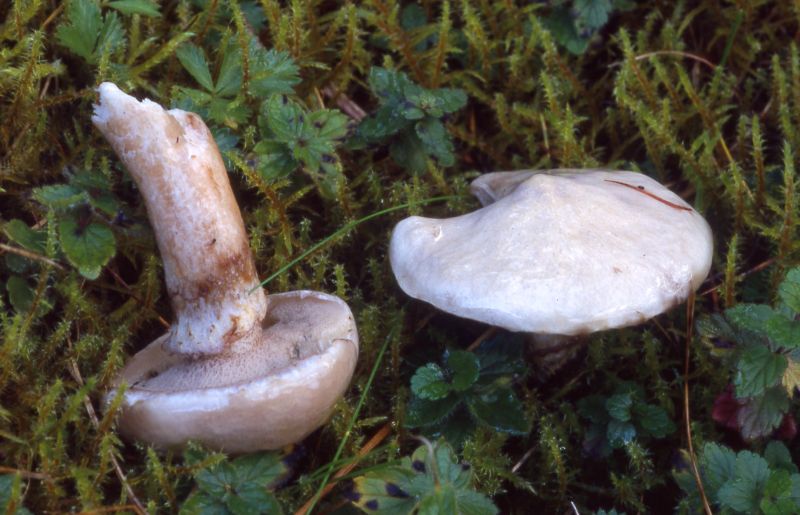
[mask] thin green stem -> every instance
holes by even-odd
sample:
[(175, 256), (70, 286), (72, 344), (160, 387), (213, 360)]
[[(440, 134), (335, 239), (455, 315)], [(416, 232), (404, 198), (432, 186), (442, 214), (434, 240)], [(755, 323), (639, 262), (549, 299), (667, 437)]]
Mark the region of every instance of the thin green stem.
[[(375, 361), (364, 389), (360, 397), (346, 431), (341, 441), (333, 458), (330, 462), (324, 477), (313, 497), (310, 505), (306, 513), (308, 515), (312, 514), (315, 507), (334, 470), (335, 466), (339, 459), (346, 443), (350, 436), (353, 428), (362, 408), (366, 398), (389, 343), (394, 335), (394, 331), (390, 331), (389, 335), (387, 335)], [(395, 210), (400, 208), (400, 205), (395, 208), (388, 208)]]
[(390, 207), (370, 214), (362, 218), (349, 222), (333, 233), (310, 247), (298, 256), (280, 268), (261, 282), (260, 284), (252, 288), (248, 293), (251, 293), (264, 286), (288, 270), (311, 254), (323, 247), (331, 241), (347, 233), (359, 225), (375, 218), (397, 211), (409, 208), (418, 205), (424, 205), (437, 202), (462, 198), (462, 196), (456, 195), (450, 195), (446, 196), (440, 196), (402, 204)]

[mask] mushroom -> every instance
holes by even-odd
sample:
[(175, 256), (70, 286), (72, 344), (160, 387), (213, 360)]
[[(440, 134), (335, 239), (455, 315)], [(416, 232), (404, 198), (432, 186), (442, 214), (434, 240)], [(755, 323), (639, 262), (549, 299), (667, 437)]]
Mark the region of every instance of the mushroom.
[(117, 378), (105, 402), (109, 403), (123, 390), (118, 425), (123, 436), (140, 440), (159, 448), (181, 447), (189, 440), (197, 440), (208, 447), (234, 453), (277, 448), (300, 440), (324, 423), (349, 384), (358, 356), (358, 337), (352, 314), (346, 303), (334, 296), (308, 290), (270, 295), (260, 288), (242, 217), (232, 191), (224, 165), (211, 133), (198, 115), (176, 109), (168, 111), (150, 100), (138, 101), (107, 82), (99, 86), (99, 104), (94, 106), (93, 122), (111, 144), (141, 190), (163, 262), (166, 285), (176, 319), (169, 331), (133, 356)]
[(488, 173), (473, 181), (470, 189), (485, 207), (451, 219), (407, 218), (395, 226), (390, 245), (390, 262), (400, 287), (410, 296), (430, 303), (444, 311), (514, 331), (538, 334), (539, 347), (554, 345), (570, 336), (638, 324), (685, 300), (704, 281), (712, 261), (712, 232), (703, 217), (667, 188), (643, 174), (626, 171), (576, 170), (526, 171)]

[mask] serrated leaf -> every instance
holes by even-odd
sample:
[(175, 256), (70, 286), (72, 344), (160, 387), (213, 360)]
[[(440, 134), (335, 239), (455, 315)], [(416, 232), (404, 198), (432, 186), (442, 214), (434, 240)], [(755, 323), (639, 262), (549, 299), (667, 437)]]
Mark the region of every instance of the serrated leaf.
[(703, 453), (700, 461), (706, 488), (716, 500), (716, 493), (724, 484), (735, 477), (736, 469), (736, 453), (729, 448), (713, 443), (706, 443), (703, 449)]
[(774, 387), (766, 390), (762, 395), (747, 400), (739, 411), (737, 418), (742, 436), (746, 439), (750, 440), (768, 435), (779, 426), (784, 415), (789, 410), (789, 399), (783, 387)]
[(441, 399), (435, 400), (428, 400), (417, 397), (413, 397), (408, 404), (405, 425), (412, 428), (426, 426), (437, 423), (452, 413), (460, 401), (459, 397), (451, 394)]
[(754, 345), (743, 351), (736, 365), (736, 375), (734, 381), (737, 398), (744, 398), (759, 395), (768, 388), (773, 386), (780, 381), (788, 365), (787, 357), (773, 352), (768, 348), (760, 345)]
[(797, 267), (790, 270), (779, 287), (778, 291), (778, 295), (782, 302), (792, 309), (796, 313), (800, 313), (800, 267)]
[(404, 489), (416, 472), (408, 468), (396, 466), (380, 468), (354, 480), (353, 493), (348, 495), (353, 503), (369, 513), (373, 513), (405, 515), (412, 512), (417, 503), (417, 499), (409, 495)]
[(798, 466), (794, 463), (791, 455), (787, 447), (782, 442), (773, 440), (768, 443), (762, 455), (772, 469), (780, 469), (785, 470), (790, 473), (798, 473)]
[(102, 268), (114, 255), (116, 250), (113, 232), (106, 226), (95, 222), (91, 222), (84, 226), (79, 225), (78, 220), (73, 216), (65, 216), (59, 221), (58, 229), (61, 246), (69, 262), (74, 265), (83, 276), (89, 279), (96, 279), (99, 275)]
[(456, 350), (448, 352), (446, 356), (446, 362), (451, 375), (451, 380), (452, 388), (456, 391), (464, 391), (470, 388), (474, 384), (478, 377), (480, 368), (477, 357), (472, 352)]
[(589, 27), (596, 29), (603, 27), (607, 23), (609, 15), (612, 10), (612, 5), (610, 0), (575, 0), (574, 9)]
[(635, 419), (635, 423), (647, 434), (656, 438), (662, 438), (674, 432), (675, 428), (674, 424), (665, 410), (659, 406), (641, 403), (634, 404), (632, 412)]
[(633, 440), (636, 436), (636, 430), (634, 425), (630, 423), (612, 419), (607, 426), (606, 436), (611, 446), (615, 448), (619, 448)]
[(523, 358), (524, 343), (521, 336), (510, 333), (505, 335), (495, 337), (483, 342), (474, 352), (480, 363), (480, 382), (492, 381), (502, 376), (512, 376), (524, 374), (527, 370), (526, 362)]
[(214, 91), (214, 86), (209, 67), (204, 51), (199, 47), (190, 43), (186, 43), (176, 50), (176, 57), (189, 74), (206, 90), (210, 92)]
[(102, 20), (99, 6), (94, 0), (72, 0), (67, 4), (66, 15), (67, 23), (59, 25), (56, 31), (56, 37), (60, 43), (88, 61), (92, 60), (99, 32), (102, 26)]
[(10, 304), (16, 312), (20, 313), (28, 311), (32, 305), (35, 297), (35, 291), (24, 278), (16, 275), (11, 275), (6, 282), (6, 290), (8, 294)]
[(441, 399), (447, 396), (451, 392), (452, 388), (451, 384), (446, 381), (444, 372), (439, 366), (434, 363), (430, 363), (417, 369), (414, 375), (411, 379), (411, 389), (414, 394), (422, 399), (435, 400)]
[(37, 201), (54, 210), (64, 210), (90, 201), (87, 193), (81, 189), (67, 184), (56, 184), (33, 189), (33, 196)]
[(633, 400), (630, 394), (617, 394), (608, 398), (605, 403), (605, 407), (610, 416), (615, 419), (622, 422), (628, 422), (631, 418), (631, 414), (630, 410), (633, 405)]
[(426, 149), (422, 142), (414, 132), (408, 131), (403, 131), (395, 141), (390, 145), (390, 154), (394, 162), (414, 173), (423, 173), (427, 168), (427, 162)]
[(13, 219), (3, 224), (3, 231), (10, 240), (18, 244), (25, 249), (40, 253), (45, 252), (46, 234), (42, 231), (34, 230), (21, 220), (17, 219)]
[(426, 153), (435, 159), (443, 166), (452, 166), (455, 162), (455, 158), (453, 154), (453, 144), (445, 127), (439, 119), (430, 117), (426, 117), (425, 119), (415, 124), (415, 131), (417, 135), (422, 143)]
[(795, 349), (800, 347), (800, 321), (792, 320), (780, 314), (777, 314), (767, 321), (766, 326), (767, 335), (774, 346), (786, 349)]
[(472, 415), (481, 422), (499, 431), (515, 434), (527, 434), (529, 427), (522, 404), (510, 388), (501, 387), (491, 389), (490, 391), (471, 395), (467, 397), (467, 404)]
[(588, 47), (589, 41), (589, 37), (582, 37), (578, 32), (569, 9), (565, 5), (561, 5), (554, 8), (549, 16), (544, 20), (544, 24), (547, 29), (552, 35), (555, 41), (564, 47), (571, 53), (575, 55), (580, 55), (584, 53)]
[(766, 337), (766, 324), (768, 320), (775, 316), (774, 310), (769, 306), (761, 304), (753, 304), (743, 303), (725, 310), (725, 317), (734, 327), (740, 331), (746, 331), (755, 336), (762, 337)]
[(108, 6), (117, 10), (125, 14), (139, 14), (150, 17), (161, 17), (158, 4), (155, 3), (150, 0), (115, 0), (107, 3)]
[(255, 37), (250, 37), (250, 80), (249, 84), (250, 90), (254, 95), (264, 99), (275, 94), (289, 94), (293, 92), (293, 88), (300, 82), (299, 69), (290, 55), (285, 51), (266, 50)]
[(727, 481), (718, 492), (719, 500), (721, 504), (735, 510), (751, 513), (757, 512), (763, 491), (770, 474), (768, 463), (761, 457), (749, 451), (742, 451), (737, 454), (735, 474), (734, 478)]
[(241, 65), (241, 54), (240, 47), (233, 41), (229, 40), (222, 49), (222, 60), (217, 78), (214, 87), (214, 93), (221, 97), (231, 97), (237, 95), (240, 91), (243, 79), (243, 73)]

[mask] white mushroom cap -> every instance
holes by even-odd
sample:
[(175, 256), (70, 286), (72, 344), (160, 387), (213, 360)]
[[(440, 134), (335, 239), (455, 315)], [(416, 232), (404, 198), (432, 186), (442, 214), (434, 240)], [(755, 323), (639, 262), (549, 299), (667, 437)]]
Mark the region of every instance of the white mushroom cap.
[(400, 287), (412, 297), (424, 300), (447, 312), (516, 331), (549, 334), (574, 335), (637, 324), (685, 300), (707, 277), (712, 257), (712, 233), (704, 218), (682, 199), (651, 178), (635, 172), (558, 170), (545, 172), (529, 171), (488, 173), (472, 183), (472, 191), (486, 206), (476, 211), (450, 219), (406, 218), (395, 227), (390, 246), (390, 261)]
[(124, 381), (127, 385), (118, 422), (122, 435), (144, 441), (158, 448), (182, 447), (190, 439), (229, 453), (279, 448), (302, 439), (326, 421), (336, 402), (345, 392), (355, 367), (358, 353), (358, 338), (353, 317), (346, 303), (337, 297), (313, 291), (299, 291), (269, 296), (270, 309), (258, 346), (238, 355), (203, 355), (189, 356), (170, 352), (165, 345), (168, 335), (157, 339), (133, 357), (116, 380), (118, 386)]

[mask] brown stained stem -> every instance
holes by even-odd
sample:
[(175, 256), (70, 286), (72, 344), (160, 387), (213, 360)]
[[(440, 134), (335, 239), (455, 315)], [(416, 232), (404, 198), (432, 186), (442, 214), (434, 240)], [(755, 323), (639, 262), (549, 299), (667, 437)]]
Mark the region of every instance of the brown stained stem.
[[(118, 478), (133, 505), (128, 505), (126, 509), (130, 509), (139, 515), (146, 515), (147, 511), (132, 489), (123, 470), (112, 452), (109, 456)], [(90, 399), (87, 394), (83, 399), (85, 407), (94, 428), (98, 429), (100, 424), (93, 406)], [(69, 363), (70, 367), (70, 372), (74, 379), (80, 386), (84, 386), (84, 381), (80, 373), (77, 363), (74, 359), (70, 359)], [(93, 513), (102, 513), (102, 511), (93, 511)], [(108, 510), (111, 511), (120, 511), (118, 510)]]
[(328, 494), (335, 486), (340, 478), (346, 475), (354, 469), (361, 459), (381, 443), (391, 432), (391, 423), (387, 423), (377, 431), (363, 447), (356, 454), (355, 459), (339, 470), (318, 496), (309, 500), (299, 509), (295, 513), (295, 515), (306, 515), (311, 507), (313, 501), (318, 501)]
[(33, 260), (42, 262), (61, 270), (65, 270), (65, 267), (56, 261), (37, 253), (20, 248), (0, 243), (0, 252), (8, 252), (14, 254)]
[(689, 377), (690, 351), (693, 334), (694, 312), (695, 294), (691, 292), (687, 301), (686, 313), (687, 319), (684, 370), (683, 412), (689, 457), (694, 478), (700, 495), (704, 510), (707, 515), (712, 515), (712, 513), (704, 488), (697, 464), (697, 460), (693, 445), (691, 426), (689, 395)]

